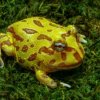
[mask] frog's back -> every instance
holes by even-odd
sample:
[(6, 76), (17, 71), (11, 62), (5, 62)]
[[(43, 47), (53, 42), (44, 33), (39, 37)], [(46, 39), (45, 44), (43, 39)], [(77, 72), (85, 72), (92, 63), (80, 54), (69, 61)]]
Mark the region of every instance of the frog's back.
[(21, 35), (22, 35), (22, 38), (24, 35), (28, 35), (32, 34), (30, 35), (37, 33), (45, 33), (43, 34), (47, 33), (46, 34), (51, 31), (55, 29), (56, 28), (61, 27), (61, 26), (52, 22), (45, 18), (41, 17), (30, 17), (32, 18), (27, 18), (25, 19), (14, 23), (8, 27), (8, 32), (11, 28), (12, 26), (13, 28), (16, 33), (16, 34)]

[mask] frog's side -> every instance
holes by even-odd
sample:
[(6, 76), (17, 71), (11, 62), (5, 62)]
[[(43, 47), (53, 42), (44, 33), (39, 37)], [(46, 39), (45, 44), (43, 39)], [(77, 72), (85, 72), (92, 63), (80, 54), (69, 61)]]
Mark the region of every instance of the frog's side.
[[(33, 18), (28, 18), (15, 23), (9, 26), (7, 30), (7, 34), (0, 33), (0, 51), (1, 49), (9, 56), (14, 56), (19, 64), (20, 64), (25, 67), (35, 71), (37, 79), (42, 83), (47, 85), (51, 87), (56, 87), (57, 85), (55, 81), (48, 76), (47, 77), (46, 73), (53, 72), (59, 70), (65, 70), (74, 68), (79, 66), (81, 63), (83, 59), (84, 55), (84, 50), (82, 45), (79, 41), (83, 39), (82, 35), (77, 34), (77, 32), (74, 26), (70, 25), (67, 27), (62, 26), (54, 23), (44, 18), (40, 17), (31, 17)], [(0, 59), (1, 66), (3, 63), (3, 62), (1, 58)], [(1, 55), (1, 51), (0, 53)]]

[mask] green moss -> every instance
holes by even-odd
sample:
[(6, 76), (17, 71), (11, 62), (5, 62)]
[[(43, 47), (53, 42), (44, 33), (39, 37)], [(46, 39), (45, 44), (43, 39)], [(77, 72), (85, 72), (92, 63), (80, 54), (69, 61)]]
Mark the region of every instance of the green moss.
[(59, 87), (55, 89), (51, 89), (46, 86), (41, 85), (36, 79), (34, 73), (28, 70), (22, 68), (18, 65), (14, 59), (7, 57), (3, 56), (5, 63), (5, 67), (1, 69), (0, 70), (0, 100), (15, 100), (19, 99), (26, 100), (100, 100), (100, 10), (99, 12), (100, 6), (100, 0), (94, 0), (96, 1), (88, 0), (70, 0), (72, 1), (66, 0), (36, 0), (1, 0), (0, 3), (0, 30), (1, 32), (5, 32), (8, 25), (16, 21), (27, 17), (34, 16), (43, 16), (53, 20), (54, 21), (63, 25), (74, 24), (77, 28), (79, 32), (86, 35), (86, 38), (88, 42), (85, 46), (86, 55), (82, 65), (78, 68), (74, 70), (68, 71), (59, 72), (51, 74), (49, 75), (55, 79), (63, 81), (72, 85), (72, 88), (70, 89), (60, 86)]

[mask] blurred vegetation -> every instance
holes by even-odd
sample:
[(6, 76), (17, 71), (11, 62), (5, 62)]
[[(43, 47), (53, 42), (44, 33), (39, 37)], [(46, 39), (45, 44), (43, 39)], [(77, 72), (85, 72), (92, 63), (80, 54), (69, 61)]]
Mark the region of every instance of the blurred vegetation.
[(0, 32), (5, 32), (8, 25), (21, 19), (33, 16), (42, 16), (50, 19), (59, 24), (67, 26), (69, 24), (74, 24), (77, 28), (79, 32), (86, 35), (86, 38), (88, 42), (85, 46), (86, 55), (82, 65), (78, 68), (70, 71), (57, 72), (49, 75), (53, 77), (53, 78), (59, 80), (63, 81), (72, 85), (72, 88), (70, 89), (60, 86), (59, 87), (55, 89), (51, 89), (46, 86), (40, 85), (41, 84), (37, 81), (33, 72), (26, 70), (20, 67), (13, 58), (8, 58), (10, 57), (3, 56), (5, 63), (5, 67), (2, 69), (0, 69), (0, 100), (100, 100), (100, 0), (0, 0)]

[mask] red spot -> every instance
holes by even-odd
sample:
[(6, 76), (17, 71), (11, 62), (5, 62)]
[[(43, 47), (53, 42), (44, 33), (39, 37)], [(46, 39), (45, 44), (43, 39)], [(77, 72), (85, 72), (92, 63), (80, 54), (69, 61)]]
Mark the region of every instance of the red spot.
[(70, 47), (66, 47), (66, 51), (69, 52), (71, 52), (75, 50), (74, 48)]
[(58, 66), (62, 67), (66, 67), (67, 65), (63, 62), (58, 65)]
[(36, 38), (39, 40), (45, 39), (49, 41), (51, 41), (53, 40), (49, 37), (43, 34), (41, 34)]
[(37, 55), (37, 53), (33, 53), (35, 54), (31, 54), (28, 59), (28, 61), (32, 61), (36, 59)]
[(28, 34), (32, 34), (37, 33), (37, 31), (32, 29), (24, 28), (23, 31), (24, 31)]
[(78, 52), (74, 53), (74, 55), (75, 59), (76, 58), (78, 62), (81, 61), (81, 58)]
[(22, 42), (24, 39), (18, 35), (15, 33), (17, 32), (15, 32), (13, 27), (11, 27), (7, 29), (7, 31), (13, 33), (13, 37), (18, 41)]
[(57, 61), (54, 59), (53, 59), (48, 63), (53, 64)]
[(46, 47), (42, 47), (39, 49), (39, 53), (43, 52), (49, 54), (49, 55), (53, 55), (54, 54), (54, 50), (52, 50)]
[(26, 46), (25, 44), (22, 48), (23, 53), (24, 52), (27, 52), (28, 48), (27, 44)]
[(66, 53), (65, 52), (61, 52), (61, 56), (62, 60), (66, 60)]
[(36, 25), (40, 27), (44, 27), (41, 22), (37, 20), (33, 20), (33, 21)]

